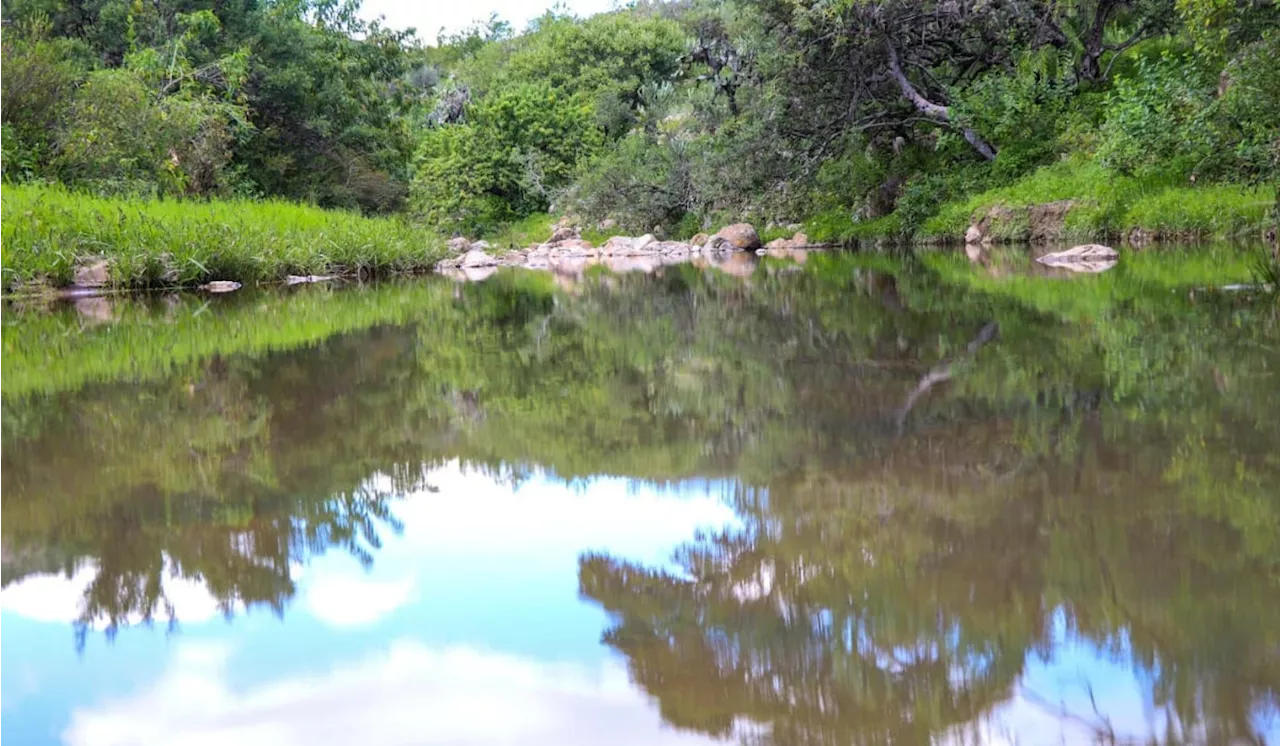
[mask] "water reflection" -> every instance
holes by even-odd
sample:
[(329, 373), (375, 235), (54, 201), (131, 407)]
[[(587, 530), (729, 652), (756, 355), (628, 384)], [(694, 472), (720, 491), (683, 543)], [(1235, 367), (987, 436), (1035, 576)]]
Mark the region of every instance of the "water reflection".
[(1275, 306), (1243, 295), (1190, 298), (1144, 277), (1142, 261), (1123, 262), (1104, 276), (973, 289), (963, 255), (919, 264), (812, 254), (801, 264), (765, 256), (747, 279), (684, 265), (615, 276), (584, 273), (566, 290), (552, 276), (501, 272), (482, 284), (425, 283), (156, 304), (120, 301), (91, 324), (75, 311), (5, 314), (3, 407), (4, 735), (25, 742), (553, 742), (742, 740), (775, 743), (1192, 741), (1262, 743), (1280, 738), (1280, 418), (1275, 410), (1280, 353)]

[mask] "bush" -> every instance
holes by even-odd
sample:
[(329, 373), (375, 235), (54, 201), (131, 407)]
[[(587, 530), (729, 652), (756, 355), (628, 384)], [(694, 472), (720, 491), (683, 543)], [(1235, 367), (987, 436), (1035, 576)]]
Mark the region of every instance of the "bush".
[(1107, 101), (1098, 155), (1102, 165), (1127, 175), (1160, 174), (1175, 178), (1185, 178), (1204, 168), (1216, 155), (1212, 117), (1214, 107), (1212, 78), (1194, 58), (1166, 54), (1157, 60), (1139, 59), (1133, 77), (1119, 77)]
[(1064, 74), (1070, 70), (1070, 60), (1059, 59), (1057, 50), (1050, 48), (1046, 51), (1026, 54), (1014, 72), (999, 70), (988, 74), (960, 92), (952, 110), (956, 119), (981, 133), (999, 147), (994, 169), (997, 176), (1016, 177), (1053, 159), (1061, 151), (1060, 137), (1066, 126), (1074, 103), (1075, 84)]
[(87, 187), (104, 194), (213, 195), (229, 191), (227, 168), (231, 158), (231, 107), (201, 97), (175, 96), (160, 98), (132, 70), (118, 69), (93, 72), (75, 93), (65, 125), (58, 138), (55, 166), (65, 183)]
[(7, 180), (21, 180), (43, 175), (52, 156), (53, 146), (52, 136), (67, 108), (75, 85), (84, 76), (84, 68), (76, 58), (82, 48), (68, 40), (47, 40), (40, 38), (38, 29), (36, 38), (26, 38), (6, 29), (0, 51), (3, 62), (3, 84), (0, 88), (0, 116), (3, 122), (3, 174)]
[(660, 142), (640, 133), (632, 133), (599, 159), (584, 164), (571, 198), (574, 210), (590, 220), (599, 220), (610, 217), (617, 219), (620, 228), (636, 232), (647, 232), (659, 225), (673, 226), (686, 213), (696, 209), (692, 192), (691, 173), (693, 167), (689, 143), (679, 141)]
[(465, 124), (439, 126), (426, 131), (417, 151), (410, 198), (416, 210), (430, 225), (473, 235), (506, 221), (547, 209), (556, 193), (567, 187), (577, 165), (595, 153), (604, 137), (594, 122), (591, 106), (578, 97), (561, 94), (544, 83), (525, 83), (486, 96), (469, 107)]

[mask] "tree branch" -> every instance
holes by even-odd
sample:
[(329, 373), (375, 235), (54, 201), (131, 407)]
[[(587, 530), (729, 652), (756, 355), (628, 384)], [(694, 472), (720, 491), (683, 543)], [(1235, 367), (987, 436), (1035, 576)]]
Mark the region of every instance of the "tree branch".
[[(941, 123), (952, 124), (949, 108), (929, 101), (919, 92), (902, 71), (897, 54), (892, 42), (886, 40), (886, 45), (890, 73), (901, 89), (904, 96), (922, 113)], [(975, 131), (963, 126), (961, 130), (966, 141), (986, 160), (995, 160), (996, 151)]]

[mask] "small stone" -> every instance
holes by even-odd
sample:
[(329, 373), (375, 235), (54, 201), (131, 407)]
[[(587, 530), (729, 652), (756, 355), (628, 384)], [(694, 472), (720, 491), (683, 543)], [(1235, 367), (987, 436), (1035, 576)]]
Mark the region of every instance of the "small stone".
[(232, 292), (241, 288), (241, 283), (233, 281), (217, 280), (205, 284), (199, 287), (204, 291), (212, 293), (225, 293)]

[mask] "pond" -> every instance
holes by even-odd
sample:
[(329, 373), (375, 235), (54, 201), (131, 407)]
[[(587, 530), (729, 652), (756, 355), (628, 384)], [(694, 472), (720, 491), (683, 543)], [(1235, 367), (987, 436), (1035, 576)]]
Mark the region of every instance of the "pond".
[(1248, 259), (1227, 248), (1127, 256), (1105, 273), (1070, 278), (1018, 271), (1019, 259), (828, 254), (754, 260), (748, 272), (674, 265), (618, 275), (591, 268), (571, 277), (509, 269), (474, 284), (438, 278), (357, 287), (102, 299), (47, 308), (10, 302), (3, 316), (3, 741), (14, 744), (497, 744), (1277, 742), (1280, 738), (1280, 309), (1262, 293), (1205, 291), (1195, 277)]

